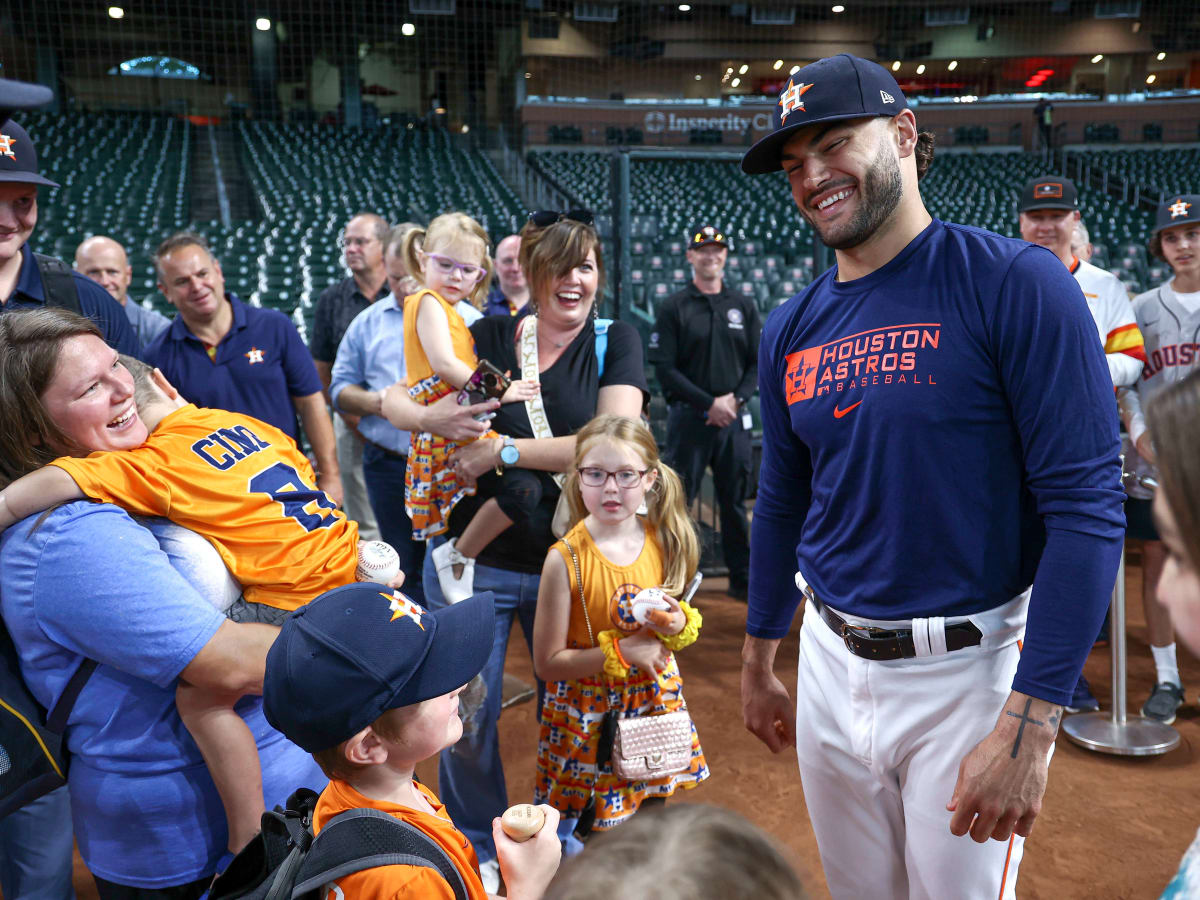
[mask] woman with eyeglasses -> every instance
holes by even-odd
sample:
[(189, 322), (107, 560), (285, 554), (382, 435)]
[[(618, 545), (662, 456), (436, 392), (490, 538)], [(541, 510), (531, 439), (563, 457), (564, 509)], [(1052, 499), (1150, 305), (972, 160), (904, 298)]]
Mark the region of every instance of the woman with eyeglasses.
[[(538, 474), (543, 494), (526, 527), (503, 532), (480, 553), (474, 571), (474, 591), (493, 591), (496, 607), (496, 631), (492, 656), (482, 673), (487, 693), (477, 711), (464, 713), (464, 737), (442, 755), (439, 777), (442, 798), (457, 825), (476, 846), (487, 885), (490, 871), (496, 871), (490, 823), (509, 806), (497, 735), (505, 654), (513, 620), (518, 620), (530, 648), (540, 575), (546, 552), (556, 539), (550, 527), (561, 490), (553, 474), (566, 472), (572, 464), (575, 432), (601, 412), (637, 419), (648, 396), (641, 340), (629, 323), (596, 321), (596, 308), (604, 282), (602, 247), (590, 213), (577, 211), (537, 214), (521, 231), (521, 263), (530, 286), (533, 314), (522, 317), (488, 317), (471, 326), (477, 355), (522, 378), (539, 380), (540, 392), (526, 404), (505, 404), (499, 408), (491, 426), (502, 437), (481, 439), (459, 449), (450, 460), (460, 478), (477, 481), (478, 493), (459, 502), (451, 513), (447, 537), (459, 537), (479, 506), (495, 493), (500, 483), (493, 471), (497, 467), (525, 469)], [(388, 391), (383, 412), (399, 427), (419, 420), (403, 391)], [(446, 535), (428, 541), (424, 584), (428, 603), (436, 607), (443, 598), (430, 556)]]

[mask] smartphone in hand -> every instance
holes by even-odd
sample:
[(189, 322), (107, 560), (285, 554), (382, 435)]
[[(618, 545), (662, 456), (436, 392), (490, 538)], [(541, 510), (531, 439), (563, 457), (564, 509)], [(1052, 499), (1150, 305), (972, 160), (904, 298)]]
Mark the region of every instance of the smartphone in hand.
[[(511, 382), (507, 375), (502, 372), (487, 360), (482, 359), (463, 388), (459, 392), (457, 398), (459, 405), (470, 405), (483, 402), (489, 399), (500, 399), (508, 388)], [(481, 420), (491, 419), (491, 414), (486, 413), (475, 417)]]

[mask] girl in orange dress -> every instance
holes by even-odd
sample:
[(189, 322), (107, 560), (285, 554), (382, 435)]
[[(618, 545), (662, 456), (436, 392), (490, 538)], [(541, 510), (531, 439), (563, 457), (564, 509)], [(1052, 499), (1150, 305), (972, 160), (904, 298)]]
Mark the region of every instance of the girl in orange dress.
[[(621, 718), (677, 711), (684, 706), (681, 677), (672, 651), (695, 642), (701, 622), (700, 613), (675, 599), (697, 568), (699, 549), (679, 477), (659, 459), (654, 437), (642, 422), (608, 414), (594, 419), (577, 435), (575, 465), (564, 486), (575, 526), (549, 550), (541, 578), (535, 622), (533, 651), (535, 671), (547, 683), (541, 717), (534, 802), (552, 804), (566, 820), (585, 818), (576, 833), (583, 837), (594, 810), (593, 830), (614, 828), (648, 800), (663, 800), (679, 789), (693, 788), (710, 774), (693, 725), (689, 769), (650, 780), (628, 781), (616, 777), (609, 762), (597, 768), (596, 756), (603, 719), (610, 708)], [(646, 625), (637, 624), (630, 603), (639, 590), (661, 586), (669, 606)], [(643, 517), (636, 514), (644, 500), (648, 513)], [(578, 581), (571, 548), (579, 561)], [(587, 612), (580, 598), (580, 581)]]
[[(463, 213), (446, 213), (435, 218), (426, 229), (414, 228), (403, 238), (400, 253), (406, 267), (425, 286), (404, 300), (404, 352), (409, 395), (425, 406), (465, 386), (478, 364), (471, 333), (455, 305), (465, 298), (478, 308), (487, 294), (491, 270), (487, 235), (479, 224)], [(405, 509), (411, 519), (413, 538), (419, 541), (446, 531), (449, 511), (463, 496), (474, 493), (474, 487), (461, 482), (447, 463), (449, 455), (462, 444), (425, 432), (413, 434), (405, 479)], [(484, 546), (513, 523), (492, 498), (480, 508), (470, 525)], [(449, 566), (439, 566), (439, 579), (448, 602), (455, 602), (471, 595), (470, 577), (441, 581), (442, 569), (449, 573)], [(514, 380), (500, 400), (505, 403), (526, 400), (536, 392), (538, 385)], [(513, 469), (506, 477), (518, 478), (525, 474)], [(436, 549), (453, 549), (453, 542)], [(493, 430), (482, 436), (498, 437)]]

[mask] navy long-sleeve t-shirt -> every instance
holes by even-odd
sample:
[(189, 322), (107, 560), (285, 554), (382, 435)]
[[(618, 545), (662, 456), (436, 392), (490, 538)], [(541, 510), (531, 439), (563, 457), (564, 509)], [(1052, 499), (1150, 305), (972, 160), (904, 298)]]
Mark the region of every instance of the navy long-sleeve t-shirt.
[(935, 220), (887, 265), (860, 279), (838, 283), (836, 267), (771, 314), (763, 329), (759, 369), (764, 454), (752, 528), (748, 634), (765, 638), (783, 637), (802, 598), (793, 581), (797, 566), (818, 596), (841, 611), (875, 620), (967, 615), (999, 606), (1033, 585), (1024, 646), (1013, 689), (1053, 702), (1066, 703), (1101, 623), (1114, 582), (1124, 535), (1117, 415), (1107, 368), (1084, 297), (1068, 270), (1047, 250), (981, 230)]

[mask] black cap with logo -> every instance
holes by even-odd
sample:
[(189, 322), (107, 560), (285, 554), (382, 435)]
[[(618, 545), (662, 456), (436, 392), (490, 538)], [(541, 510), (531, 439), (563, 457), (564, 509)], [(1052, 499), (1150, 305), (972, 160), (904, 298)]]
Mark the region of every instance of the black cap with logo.
[(857, 118), (883, 116), (892, 117), (909, 106), (892, 74), (876, 63), (847, 54), (839, 54), (815, 62), (798, 70), (789, 80), (780, 95), (773, 114), (773, 131), (750, 148), (741, 161), (742, 170), (749, 174), (762, 174), (780, 170), (782, 148), (795, 131), (810, 124)]
[(1041, 209), (1078, 210), (1078, 193), (1074, 182), (1065, 177), (1050, 175), (1031, 178), (1023, 187), (1018, 207), (1018, 213)]
[(1156, 214), (1156, 219), (1152, 234), (1156, 234), (1165, 229), (1173, 226), (1200, 222), (1200, 195), (1168, 195), (1168, 199), (1159, 205)]
[(697, 225), (692, 228), (688, 236), (687, 249), (694, 249), (711, 244), (716, 244), (728, 248), (728, 240), (725, 234), (720, 230), (711, 225)]
[(0, 126), (0, 182), (13, 182), (58, 187), (59, 185), (39, 174), (37, 154), (32, 142), (25, 130), (10, 118)]

